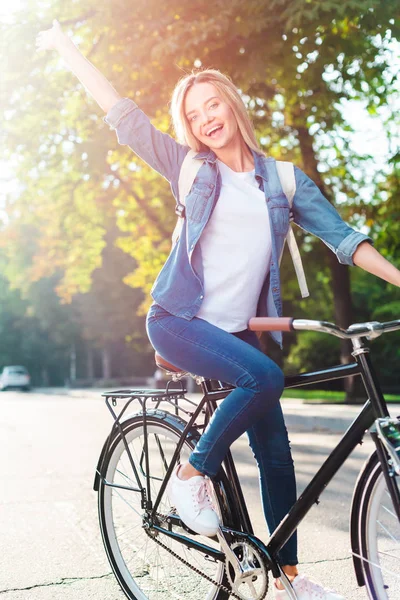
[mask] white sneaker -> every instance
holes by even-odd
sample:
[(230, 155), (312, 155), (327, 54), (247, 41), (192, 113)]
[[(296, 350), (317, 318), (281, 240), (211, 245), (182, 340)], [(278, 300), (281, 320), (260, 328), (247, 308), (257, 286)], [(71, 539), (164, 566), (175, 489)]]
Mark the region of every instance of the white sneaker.
[(219, 518), (213, 507), (211, 499), (211, 485), (208, 479), (203, 476), (195, 476), (183, 481), (178, 477), (177, 473), (181, 465), (178, 465), (173, 472), (168, 487), (168, 491), (171, 502), (175, 507), (182, 521), (191, 529), (197, 533), (207, 536), (212, 536), (216, 534), (219, 526)]
[[(313, 581), (304, 575), (297, 575), (292, 582), (292, 586), (296, 594), (297, 600), (346, 600), (343, 596), (331, 590), (324, 588), (319, 584)], [(275, 600), (289, 600), (289, 597), (285, 590), (278, 590), (274, 584)]]

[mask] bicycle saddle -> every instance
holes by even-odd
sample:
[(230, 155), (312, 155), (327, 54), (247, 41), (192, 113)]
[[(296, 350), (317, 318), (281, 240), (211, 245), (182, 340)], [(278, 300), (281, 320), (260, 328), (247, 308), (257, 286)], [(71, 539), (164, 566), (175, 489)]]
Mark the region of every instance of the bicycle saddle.
[(175, 366), (164, 359), (161, 355), (156, 352), (155, 353), (155, 362), (158, 367), (167, 371), (178, 373), (184, 372), (184, 370)]

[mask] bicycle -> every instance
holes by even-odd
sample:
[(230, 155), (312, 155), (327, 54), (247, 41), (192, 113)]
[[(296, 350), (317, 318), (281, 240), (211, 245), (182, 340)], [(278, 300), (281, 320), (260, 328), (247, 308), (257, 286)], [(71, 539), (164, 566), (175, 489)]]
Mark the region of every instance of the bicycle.
[[(354, 362), (285, 378), (285, 389), (356, 375), (361, 375), (367, 399), (359, 414), (286, 516), (264, 544), (254, 534), (231, 453), (227, 454), (213, 485), (214, 503), (222, 524), (213, 539), (199, 536), (186, 527), (170, 504), (166, 486), (176, 462), (186, 460), (218, 404), (234, 387), (180, 371), (156, 354), (156, 363), (171, 375), (165, 390), (116, 390), (102, 394), (115, 422), (100, 454), (93, 487), (98, 493), (99, 522), (105, 549), (113, 571), (125, 595), (130, 599), (147, 600), (175, 598), (221, 600), (231, 597), (242, 600), (260, 600), (267, 595), (269, 573), (280, 578), (290, 598), (295, 599), (294, 591), (276, 560), (276, 554), (290, 537), (335, 474), (369, 430), (376, 447), (360, 472), (353, 494), (350, 524), (352, 558), (358, 585), (366, 587), (368, 598), (380, 600), (393, 600), (400, 597), (400, 570), (395, 563), (400, 557), (400, 417), (391, 419), (363, 338), (371, 340), (386, 332), (400, 330), (400, 321), (356, 323), (344, 330), (329, 322), (287, 318), (252, 318), (248, 327), (255, 331), (278, 330), (310, 330), (323, 332), (352, 341)], [(192, 376), (203, 390), (204, 396), (198, 404), (187, 398), (181, 381), (184, 376)], [(130, 416), (125, 412), (133, 401), (139, 401), (140, 411)], [(119, 399), (127, 401), (117, 416), (114, 410)], [(171, 389), (173, 382), (180, 384), (178, 389)], [(172, 406), (168, 411), (160, 404)]]

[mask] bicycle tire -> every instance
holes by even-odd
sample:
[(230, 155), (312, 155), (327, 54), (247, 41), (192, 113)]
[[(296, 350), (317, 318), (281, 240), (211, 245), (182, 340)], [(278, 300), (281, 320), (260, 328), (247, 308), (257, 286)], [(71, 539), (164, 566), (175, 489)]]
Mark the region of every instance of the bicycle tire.
[[(183, 596), (189, 600), (227, 600), (228, 594), (212, 584), (187, 567), (161, 547), (147, 535), (142, 526), (141, 494), (137, 492), (130, 492), (108, 486), (102, 478), (99, 485), (98, 506), (100, 526), (104, 545), (109, 562), (119, 584), (126, 596), (132, 600), (167, 600)], [(156, 410), (147, 414), (148, 445), (153, 494), (158, 487), (185, 425), (181, 419), (163, 411)], [(206, 560), (203, 554), (188, 548), (166, 536), (159, 533), (161, 541), (189, 562), (221, 584), (229, 587), (223, 563)], [(110, 483), (137, 483), (129, 477), (128, 461), (122, 437), (119, 433), (112, 442), (104, 464), (105, 479)], [(140, 462), (138, 454), (143, 446), (143, 417), (139, 415), (129, 419), (121, 425), (137, 468)], [(185, 460), (194, 447), (195, 441), (192, 435), (185, 441), (180, 458)], [(169, 512), (171, 506), (166, 492), (157, 511), (163, 514)], [(222, 520), (225, 524), (226, 509), (215, 497), (214, 502)], [(197, 535), (197, 540), (219, 548), (217, 542)], [(141, 482), (145, 483), (145, 473), (140, 472)], [(186, 537), (193, 537), (186, 531), (181, 531)], [(160, 447), (164, 452), (164, 456), (160, 456)], [(125, 522), (129, 517), (129, 529)], [(137, 523), (132, 527), (134, 519)]]
[[(358, 546), (361, 557), (361, 567), (368, 596), (372, 600), (397, 600), (400, 596), (400, 524), (395, 513), (379, 459), (375, 451), (368, 460), (359, 480), (363, 482), (358, 510), (353, 512), (358, 516), (357, 530), (358, 534)], [(399, 487), (399, 477), (395, 476), (395, 479)]]

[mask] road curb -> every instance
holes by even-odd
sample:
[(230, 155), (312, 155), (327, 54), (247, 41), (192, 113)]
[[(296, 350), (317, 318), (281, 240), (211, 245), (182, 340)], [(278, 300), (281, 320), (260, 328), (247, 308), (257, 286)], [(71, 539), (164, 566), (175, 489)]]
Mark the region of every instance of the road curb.
[[(285, 419), (288, 430), (302, 432), (314, 432), (338, 433), (345, 432), (361, 411), (363, 405), (354, 405), (334, 404), (322, 403), (324, 404), (308, 403), (300, 399), (286, 398), (282, 400), (282, 406)], [(75, 388), (35, 388), (31, 393), (36, 393), (63, 397), (93, 399), (103, 400), (101, 395), (106, 389), (90, 388), (81, 389)], [(396, 416), (400, 414), (400, 404), (389, 404), (389, 411), (392, 416)], [(198, 393), (191, 393), (186, 396), (195, 401), (199, 401), (202, 395)]]
[[(362, 409), (362, 405), (327, 404), (317, 404), (309, 403), (296, 399), (284, 399), (282, 405), (286, 424), (289, 429), (296, 431), (324, 431), (334, 433), (344, 433), (360, 413)], [(388, 404), (390, 416), (396, 416), (400, 414), (400, 404)]]

